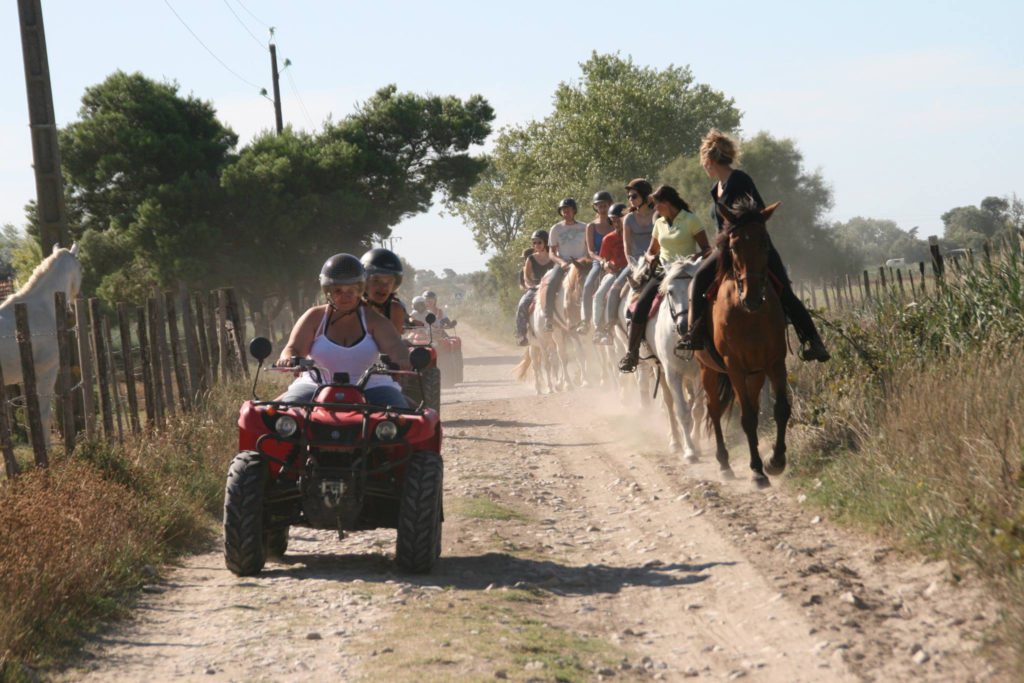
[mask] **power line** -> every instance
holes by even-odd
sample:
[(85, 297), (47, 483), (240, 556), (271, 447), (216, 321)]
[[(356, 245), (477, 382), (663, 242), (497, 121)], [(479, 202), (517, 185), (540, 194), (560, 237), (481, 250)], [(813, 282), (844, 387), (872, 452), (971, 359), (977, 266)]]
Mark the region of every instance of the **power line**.
[(262, 49), (266, 49), (266, 45), (256, 36), (242, 20), (227, 0), (223, 0), (224, 3), (236, 20), (261, 48)]
[(239, 0), (235, 0), (240, 7), (251, 17), (258, 23), (262, 25), (266, 28), (271, 29), (272, 27), (261, 20), (257, 17)]
[(286, 74), (288, 78), (289, 84), (293, 93), (299, 102), (301, 110), (302, 110), (311, 128), (314, 129), (315, 125), (306, 107), (293, 78), (290, 71), (287, 71)]
[(250, 81), (231, 68), (213, 52), (189, 26), (174, 8), (168, 0), (164, 0), (165, 3), (179, 21), (205, 50), (225, 69), (230, 73), (243, 82), (257, 90), (264, 90), (264, 89)]

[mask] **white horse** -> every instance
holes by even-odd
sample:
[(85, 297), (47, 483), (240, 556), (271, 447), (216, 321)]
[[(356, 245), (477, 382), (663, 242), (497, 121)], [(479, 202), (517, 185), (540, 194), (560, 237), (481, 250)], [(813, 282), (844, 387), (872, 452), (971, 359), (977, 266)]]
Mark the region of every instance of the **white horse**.
[[(627, 314), (634, 294), (630, 286), (626, 283), (615, 316), (611, 321), (612, 325), (612, 335), (613, 345), (607, 348), (614, 349), (611, 361), (615, 372), (619, 373), (618, 368), (619, 361), (625, 354), (628, 347), (628, 329), (629, 321)], [(646, 409), (651, 403), (653, 391), (654, 371), (654, 365), (650, 359), (644, 359), (647, 354), (641, 353), (641, 359), (637, 366), (635, 383), (620, 382), (620, 397), (625, 403), (628, 399), (626, 392), (631, 385), (638, 388), (641, 406)], [(634, 257), (628, 257), (630, 270), (635, 274), (639, 262)]]
[(700, 264), (700, 259), (681, 259), (667, 265), (665, 276), (660, 286), (662, 301), (656, 316), (649, 321), (646, 332), (647, 343), (654, 353), (662, 370), (663, 396), (670, 423), (670, 446), (674, 452), (681, 452), (685, 462), (692, 463), (698, 460), (694, 442), (700, 422), (697, 415), (705, 405), (701, 399), (702, 393), (699, 366), (692, 358), (681, 357), (676, 352), (676, 345), (687, 323), (688, 301), (688, 291), (693, 275)]
[[(580, 319), (580, 299), (583, 283), (581, 266), (575, 263), (562, 280), (561, 286), (555, 297), (554, 311), (545, 312), (542, 305), (552, 273), (544, 275), (531, 317), (529, 334), (530, 344), (529, 362), (524, 358), (525, 367), (519, 373), (524, 376), (529, 365), (533, 364), (538, 393), (542, 393), (540, 373), (544, 368), (550, 391), (563, 391), (585, 384), (585, 364), (584, 349), (574, 328)], [(570, 365), (574, 360), (577, 367), (575, 373), (570, 373)], [(549, 319), (551, 324), (548, 330)]]
[(15, 333), (15, 303), (25, 303), (28, 307), (34, 365), (39, 396), (44, 439), (49, 443), (52, 415), (52, 403), (59, 367), (54, 299), (55, 292), (64, 290), (70, 303), (79, 293), (82, 277), (81, 265), (77, 257), (78, 247), (76, 242), (70, 249), (54, 247), (53, 253), (38, 265), (26, 283), (0, 305), (0, 356), (5, 384), (23, 383), (21, 360)]

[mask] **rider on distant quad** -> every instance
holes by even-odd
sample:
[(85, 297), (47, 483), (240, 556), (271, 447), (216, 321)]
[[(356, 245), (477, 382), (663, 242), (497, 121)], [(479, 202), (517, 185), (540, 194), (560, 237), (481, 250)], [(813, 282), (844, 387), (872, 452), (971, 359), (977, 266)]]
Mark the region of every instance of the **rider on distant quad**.
[(397, 331), (401, 334), (408, 316), (405, 306), (395, 295), (403, 281), (403, 266), (400, 258), (388, 249), (376, 248), (365, 253), (362, 257), (361, 261), (366, 273), (366, 290), (363, 295), (364, 302), (394, 324)]
[(438, 306), (436, 293), (431, 290), (425, 290), (422, 295), (426, 303), (427, 311), (434, 314), (437, 324), (443, 329), (453, 328), (456, 325), (456, 321), (449, 319), (444, 310)]
[[(349, 254), (341, 253), (330, 257), (321, 268), (319, 282), (328, 303), (309, 308), (295, 324), (288, 341), (275, 365), (279, 367), (294, 367), (296, 358), (311, 358), (328, 382), (339, 373), (346, 373), (352, 382), (358, 381), (370, 366), (377, 363), (382, 352), (403, 369), (410, 369), (409, 351), (392, 323), (363, 302), (366, 273), (359, 259)], [(369, 379), (364, 392), (368, 403), (400, 407), (409, 406), (397, 382), (387, 375), (374, 375)], [(317, 388), (316, 380), (311, 372), (305, 372), (294, 380), (280, 400), (284, 402), (300, 402), (312, 400)]]

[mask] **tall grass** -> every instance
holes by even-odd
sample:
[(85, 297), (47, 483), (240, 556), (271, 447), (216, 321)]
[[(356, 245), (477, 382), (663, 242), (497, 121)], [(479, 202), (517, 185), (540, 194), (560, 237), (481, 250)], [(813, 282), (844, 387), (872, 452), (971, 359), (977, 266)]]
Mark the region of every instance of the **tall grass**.
[[(913, 547), (977, 569), (1001, 596), (1008, 634), (1024, 630), (1024, 347), (1024, 265), (1016, 252), (959, 274), (948, 273), (946, 282), (914, 304), (891, 298), (868, 309), (843, 313), (823, 325), (835, 352), (832, 364), (799, 367), (795, 376), (796, 418), (803, 425), (795, 433), (794, 474), (820, 483), (810, 493), (839, 517), (875, 528)], [(1017, 639), (1006, 639), (1024, 663), (1024, 644)]]
[(220, 514), (226, 468), (237, 447), (237, 408), (246, 391), (240, 383), (218, 386), (200, 410), (173, 420), (165, 432), (132, 438), (121, 447), (100, 441), (80, 443), (73, 457), (56, 457), (49, 469), (29, 471), (0, 489), (0, 680), (23, 678), (27, 667), (45, 666), (59, 660), (76, 646), (82, 632), (123, 610), (126, 598), (152, 577), (154, 566), (211, 540), (214, 518)]

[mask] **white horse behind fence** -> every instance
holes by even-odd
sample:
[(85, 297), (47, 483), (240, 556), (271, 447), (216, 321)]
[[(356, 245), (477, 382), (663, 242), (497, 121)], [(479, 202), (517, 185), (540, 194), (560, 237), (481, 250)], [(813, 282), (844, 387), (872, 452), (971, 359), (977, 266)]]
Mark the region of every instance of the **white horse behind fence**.
[(15, 303), (25, 303), (28, 307), (30, 332), (44, 438), (49, 442), (52, 413), (52, 402), (59, 368), (54, 297), (55, 292), (64, 290), (70, 303), (79, 293), (82, 277), (81, 265), (77, 257), (79, 247), (74, 243), (70, 249), (54, 247), (53, 253), (38, 265), (27, 282), (0, 305), (0, 360), (6, 385), (23, 383), (22, 366), (15, 331)]

